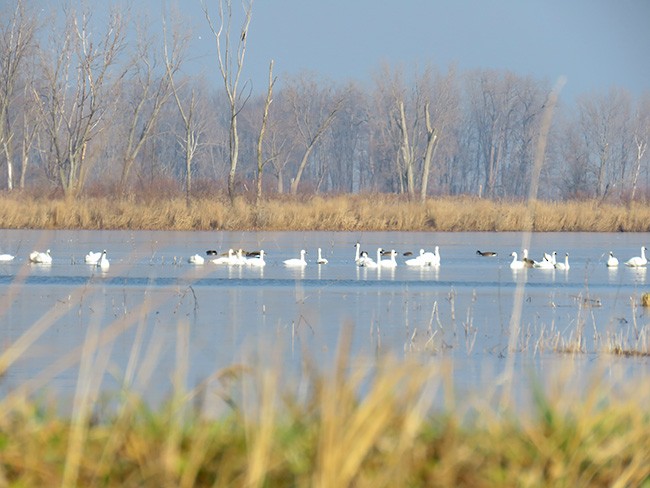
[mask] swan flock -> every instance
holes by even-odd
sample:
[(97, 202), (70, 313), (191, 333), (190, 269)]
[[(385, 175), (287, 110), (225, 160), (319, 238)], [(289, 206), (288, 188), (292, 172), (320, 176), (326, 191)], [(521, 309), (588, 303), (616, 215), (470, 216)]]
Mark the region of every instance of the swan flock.
[[(354, 265), (363, 268), (395, 268), (402, 264), (409, 268), (440, 267), (441, 261), (440, 248), (436, 244), (431, 252), (421, 248), (418, 253), (403, 252), (404, 260), (398, 261), (398, 252), (394, 249), (377, 248), (374, 260), (368, 251), (362, 250), (361, 245), (358, 241), (354, 246)], [(201, 265), (208, 263), (219, 265), (261, 267), (267, 265), (265, 250), (248, 251), (231, 249), (226, 252), (220, 253), (214, 250), (205, 251), (207, 258), (198, 253), (189, 256), (187, 262), (194, 265)], [(523, 249), (521, 254), (514, 250), (510, 255), (509, 267), (514, 270), (531, 268), (536, 269), (550, 269), (566, 271), (570, 269), (569, 253), (564, 253), (564, 259), (559, 259), (556, 251), (543, 253), (541, 259), (537, 260), (528, 257), (528, 249)], [(107, 250), (90, 252), (83, 258), (85, 263), (107, 270), (110, 265), (107, 255)], [(48, 249), (44, 251), (32, 251), (27, 258), (30, 263), (48, 265), (53, 263), (52, 252)], [(307, 255), (309, 254), (306, 249), (300, 249), (295, 257), (282, 260), (281, 264), (287, 267), (304, 267), (308, 265)], [(627, 268), (645, 268), (648, 263), (645, 246), (640, 246), (640, 256), (632, 257), (623, 262)], [(612, 251), (608, 251), (605, 264), (610, 270), (619, 267), (619, 260)], [(319, 246), (316, 253), (315, 265), (323, 266), (330, 262)], [(15, 255), (6, 253), (0, 253), (0, 263), (9, 263), (15, 260)], [(476, 255), (483, 257), (497, 257), (497, 252), (476, 251)]]

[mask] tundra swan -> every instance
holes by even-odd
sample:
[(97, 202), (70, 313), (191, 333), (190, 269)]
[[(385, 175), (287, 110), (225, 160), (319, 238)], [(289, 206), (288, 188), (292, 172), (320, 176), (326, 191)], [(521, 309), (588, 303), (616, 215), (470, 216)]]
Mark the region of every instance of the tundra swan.
[(382, 259), (379, 264), (383, 267), (393, 267), (393, 268), (397, 266), (396, 258), (396, 254), (397, 254), (395, 250), (391, 250), (390, 252), (389, 250), (390, 255), (389, 259)]
[(424, 249), (420, 249), (419, 255), (413, 258), (409, 259), (405, 261), (405, 265), (410, 266), (421, 266), (425, 265), (425, 260), (424, 262), (423, 256), (425, 253)]
[(246, 264), (250, 266), (260, 267), (265, 266), (266, 263), (264, 259), (264, 250), (260, 250), (258, 255), (253, 257), (248, 258)]
[(290, 266), (294, 267), (299, 266), (306, 266), (307, 264), (305, 257), (306, 252), (303, 248), (300, 252), (300, 258), (295, 258), (284, 260), (283, 262), (285, 266)]
[(0, 262), (7, 262), (11, 261), (16, 257), (10, 254), (0, 254)]
[(321, 249), (319, 246), (318, 251), (317, 264), (327, 264), (328, 262), (328, 260), (327, 259), (322, 257)]
[(629, 260), (625, 262), (626, 266), (631, 267), (641, 267), (646, 266), (647, 262), (647, 259), (645, 255), (645, 251), (647, 250), (645, 246), (641, 246), (641, 256), (639, 257), (633, 257), (629, 259)]
[(563, 270), (567, 270), (570, 269), (569, 260), (569, 254), (565, 252), (565, 257), (564, 262), (558, 262), (553, 266), (557, 269)]
[(355, 255), (355, 262), (357, 266), (364, 267), (374, 267), (376, 264), (368, 255), (366, 251), (360, 251), (360, 244), (358, 241), (355, 245), (356, 250)]
[(97, 266), (101, 268), (102, 270), (106, 270), (109, 268), (110, 264), (109, 260), (107, 258), (107, 254), (106, 250), (104, 250), (99, 260), (98, 261)]
[(435, 246), (434, 251), (432, 252), (425, 252), (422, 257), (425, 265), (432, 266), (436, 266), (436, 267), (440, 265), (441, 259), (439, 250), (439, 246)]
[(52, 264), (52, 259), (51, 254), (49, 249), (47, 249), (46, 252), (33, 251), (29, 256), (30, 262), (34, 263), (43, 264)]
[(612, 251), (609, 251), (609, 256), (606, 263), (607, 267), (616, 267), (619, 265), (619, 261), (614, 255)]
[(90, 264), (97, 264), (102, 255), (101, 251), (96, 252), (90, 251), (85, 257), (85, 263)]
[(523, 261), (525, 267), (532, 268), (534, 264), (534, 260), (530, 259), (528, 256), (528, 249), (523, 249), (522, 259), (522, 263)]
[(234, 251), (231, 247), (231, 249), (229, 249), (227, 255), (224, 255), (210, 260), (214, 264), (222, 265), (221, 264), (225, 265), (229, 265), (234, 264), (235, 257), (234, 255)]
[(188, 262), (192, 264), (200, 265), (204, 264), (205, 260), (202, 256), (198, 254), (194, 254), (188, 258)]
[(525, 268), (526, 266), (524, 261), (518, 261), (517, 258), (517, 253), (513, 251), (510, 255), (514, 258), (510, 264), (510, 268), (514, 270), (521, 269)]

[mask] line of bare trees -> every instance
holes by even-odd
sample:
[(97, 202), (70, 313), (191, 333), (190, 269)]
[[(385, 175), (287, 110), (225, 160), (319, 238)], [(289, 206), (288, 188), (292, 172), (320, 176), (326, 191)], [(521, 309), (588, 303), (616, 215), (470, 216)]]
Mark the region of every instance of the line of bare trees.
[[(431, 196), (467, 194), (490, 198), (519, 198), (528, 195), (539, 128), (551, 87), (549, 82), (493, 69), (459, 72), (456, 68), (412, 70), (394, 66), (380, 66), (372, 83), (363, 87), (355, 82), (337, 83), (304, 72), (278, 78), (269, 59), (268, 80), (254, 80), (266, 89), (253, 93), (250, 81), (242, 77), (253, 11), (253, 0), (215, 0), (202, 8), (215, 42), (215, 56), (204, 64), (205, 73), (189, 72), (193, 34), (191, 24), (177, 12), (167, 12), (159, 22), (145, 20), (140, 12), (111, 10), (102, 22), (93, 21), (94, 11), (63, 6), (57, 11), (44, 13), (35, 0), (3, 2), (0, 24), (0, 183), (7, 190), (48, 186), (74, 198), (92, 185), (102, 185), (125, 196), (162, 180), (176, 183), (190, 202), (196, 183), (225, 190), (231, 198), (248, 191), (259, 199), (266, 193), (342, 193), (381, 192), (402, 193), (417, 201)], [(635, 199), (650, 197), (650, 92), (637, 96), (614, 86), (606, 92), (586, 94), (556, 108), (538, 190), (541, 197), (555, 199), (590, 197)]]

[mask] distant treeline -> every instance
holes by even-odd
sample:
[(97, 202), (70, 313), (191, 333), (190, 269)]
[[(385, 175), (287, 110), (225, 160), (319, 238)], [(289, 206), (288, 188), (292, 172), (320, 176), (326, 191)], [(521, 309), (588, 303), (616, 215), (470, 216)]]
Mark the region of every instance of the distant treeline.
[[(395, 66), (378, 67), (373, 85), (363, 87), (353, 81), (337, 83), (302, 72), (276, 77), (270, 62), (268, 80), (251, 80), (260, 92), (249, 91), (250, 84), (238, 78), (245, 59), (247, 17), (231, 27), (236, 36), (226, 38), (231, 29), (219, 29), (220, 17), (212, 11), (213, 32), (222, 49), (224, 83), (209, 83), (203, 75), (190, 74), (193, 29), (180, 12), (171, 15), (161, 36), (160, 25), (143, 25), (136, 9), (124, 14), (115, 9), (106, 21), (93, 22), (93, 12), (66, 8), (43, 9), (36, 0), (3, 3), (0, 22), (0, 186), (7, 189), (48, 188), (76, 198), (100, 187), (117, 197), (128, 197), (163, 180), (183, 191), (188, 200), (213, 187), (227, 188), (231, 204), (237, 195), (298, 194), (406, 194), (412, 202), (432, 197), (464, 196), (502, 200), (528, 197), (532, 180), (540, 185), (536, 197), (548, 200), (592, 199), (623, 203), (649, 197), (650, 92), (635, 97), (623, 87), (613, 87), (604, 93), (588, 93), (568, 102), (561, 97), (554, 109), (539, 176), (534, 168), (543, 114), (549, 107), (550, 82), (499, 70), (460, 71), (456, 67), (411, 69)], [(213, 59), (206, 62), (205, 71), (220, 72), (216, 47)], [(244, 13), (254, 15), (254, 7)]]

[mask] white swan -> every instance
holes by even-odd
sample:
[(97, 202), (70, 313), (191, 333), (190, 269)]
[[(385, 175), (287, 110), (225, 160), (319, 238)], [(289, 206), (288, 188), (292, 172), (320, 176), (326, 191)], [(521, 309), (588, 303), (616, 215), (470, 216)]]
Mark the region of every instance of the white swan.
[(556, 259), (557, 252), (554, 251), (552, 254), (544, 253), (542, 261), (533, 261), (533, 267), (539, 269), (555, 269)]
[(258, 255), (247, 259), (247, 260), (246, 264), (250, 266), (261, 267), (266, 265), (266, 263), (264, 259), (264, 250), (260, 250)]
[(514, 258), (510, 264), (510, 268), (514, 270), (521, 269), (525, 268), (526, 266), (524, 261), (518, 261), (517, 258), (517, 253), (513, 251), (510, 255)]
[(570, 269), (569, 260), (569, 254), (565, 252), (565, 258), (564, 262), (556, 262), (554, 266), (557, 269), (564, 270), (568, 270)]
[(533, 266), (533, 268), (540, 269), (555, 269), (555, 264), (550, 260), (548, 260), (544, 258), (540, 261), (534, 261)]
[(16, 257), (10, 254), (0, 254), (0, 262), (7, 262), (11, 261)]
[(439, 246), (435, 246), (433, 253), (425, 253), (424, 257), (425, 261), (425, 265), (426, 264), (430, 266), (440, 266), (441, 262), (441, 258), (439, 248)]
[(355, 262), (357, 266), (364, 267), (375, 267), (376, 263), (369, 257), (365, 251), (363, 252), (360, 251), (360, 244), (358, 241), (355, 246), (356, 250), (355, 255)]
[[(391, 250), (389, 259), (384, 259), (380, 260), (380, 265), (383, 267), (389, 267), (393, 268), (397, 266), (396, 258), (396, 254), (397, 254), (395, 250)], [(380, 256), (381, 254), (381, 250), (379, 254)]]
[(645, 255), (645, 251), (647, 250), (645, 246), (641, 246), (641, 256), (639, 257), (634, 257), (625, 262), (625, 265), (629, 267), (642, 267), (647, 265), (647, 259)]
[(98, 261), (97, 266), (101, 268), (102, 270), (106, 270), (110, 267), (110, 263), (108, 259), (107, 258), (107, 254), (106, 250), (104, 250), (99, 260)]
[(188, 258), (188, 262), (192, 264), (200, 265), (204, 264), (205, 260), (202, 256), (198, 254), (194, 254)]
[(616, 267), (619, 265), (619, 261), (614, 255), (612, 251), (609, 251), (609, 256), (607, 260), (606, 265), (608, 267)]
[(328, 262), (329, 261), (325, 258), (323, 258), (321, 252), (321, 248), (319, 247), (318, 249), (317, 264), (327, 264)]
[(233, 256), (231, 265), (232, 264), (237, 265), (243, 265), (247, 264), (248, 259), (244, 256), (244, 252), (242, 249), (238, 249), (234, 256)]
[(34, 263), (43, 264), (52, 264), (52, 259), (51, 254), (49, 249), (47, 249), (46, 252), (33, 251), (29, 257), (30, 262)]
[(96, 252), (90, 251), (85, 257), (85, 263), (90, 264), (97, 264), (102, 255), (101, 251)]
[(424, 266), (425, 264), (423, 257), (425, 253), (424, 249), (420, 249), (419, 255), (418, 256), (414, 258), (408, 259), (405, 261), (405, 265), (410, 266)]
[(530, 259), (528, 256), (528, 249), (523, 249), (522, 259), (522, 263), (523, 261), (525, 267), (532, 268), (534, 264), (534, 260)]
[(364, 266), (365, 264), (365, 258), (367, 257), (367, 253), (364, 253), (366, 252), (361, 253), (360, 248), (360, 244), (358, 241), (355, 245), (355, 264), (358, 266)]
[(214, 264), (222, 265), (227, 265), (234, 264), (234, 260), (236, 259), (234, 255), (234, 251), (232, 248), (228, 250), (228, 254), (223, 256), (209, 260)]
[(294, 267), (299, 266), (306, 266), (307, 264), (305, 257), (306, 252), (303, 248), (300, 252), (300, 258), (295, 258), (284, 260), (283, 262), (285, 266), (290, 266)]

